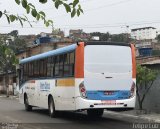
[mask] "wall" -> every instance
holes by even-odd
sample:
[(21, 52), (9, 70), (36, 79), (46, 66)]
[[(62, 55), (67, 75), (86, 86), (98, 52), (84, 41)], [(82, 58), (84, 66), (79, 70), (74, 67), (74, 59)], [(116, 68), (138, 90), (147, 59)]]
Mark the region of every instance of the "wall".
[(148, 57), (137, 57), (136, 59), (136, 63), (139, 64), (147, 63), (148, 62), (158, 60), (160, 59), (160, 56), (152, 56)]
[[(9, 83), (8, 81), (9, 87), (9, 94), (12, 95), (13, 95), (13, 86), (15, 82), (15, 76), (17, 75), (13, 74), (9, 74), (8, 77), (9, 75)], [(6, 94), (6, 90), (7, 90), (5, 83), (5, 78), (6, 80), (5, 75), (1, 75), (0, 78), (0, 94)]]

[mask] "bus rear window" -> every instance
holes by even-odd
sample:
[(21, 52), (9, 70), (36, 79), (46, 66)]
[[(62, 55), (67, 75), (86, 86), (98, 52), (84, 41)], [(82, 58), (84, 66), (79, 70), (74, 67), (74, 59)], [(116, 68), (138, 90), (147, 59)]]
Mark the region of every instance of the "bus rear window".
[(89, 71), (102, 72), (104, 71), (109, 72), (124, 72), (131, 71), (132, 65), (132, 61), (131, 48), (127, 46), (123, 46), (107, 45), (89, 45), (85, 47), (85, 69)]

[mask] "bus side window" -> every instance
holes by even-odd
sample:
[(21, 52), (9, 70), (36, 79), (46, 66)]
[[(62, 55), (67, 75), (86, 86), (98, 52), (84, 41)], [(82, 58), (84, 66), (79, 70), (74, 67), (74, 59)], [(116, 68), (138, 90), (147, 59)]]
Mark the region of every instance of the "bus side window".
[(28, 77), (31, 78), (33, 77), (33, 62), (28, 63), (29, 67), (28, 68)]
[(46, 77), (47, 72), (46, 71), (46, 67), (47, 69), (46, 65), (47, 65), (46, 59), (42, 59), (41, 61), (40, 59), (40, 68), (39, 69), (40, 77)]
[(39, 77), (39, 60), (35, 61), (34, 62), (34, 75), (32, 76), (36, 77), (34, 78)]
[(66, 77), (70, 75), (70, 67), (69, 69), (70, 65), (70, 53), (68, 53), (64, 55), (64, 76)]
[(73, 53), (70, 53), (70, 74), (68, 75), (73, 76), (74, 76), (74, 71), (75, 59), (75, 52), (71, 52)]
[(52, 77), (55, 77), (55, 67), (56, 61), (56, 57), (52, 57), (51, 68), (51, 73)]
[(47, 77), (51, 77), (52, 76), (51, 73), (52, 69), (51, 71), (51, 63), (52, 59), (53, 58), (49, 57), (47, 59)]
[(43, 73), (43, 77), (47, 77), (47, 58), (45, 58), (44, 61), (43, 69), (44, 69)]
[(55, 59), (55, 77), (58, 77), (59, 75), (59, 56), (56, 56)]
[(64, 55), (60, 55), (59, 58), (60, 56), (59, 61), (59, 76), (62, 77), (63, 77), (64, 73)]

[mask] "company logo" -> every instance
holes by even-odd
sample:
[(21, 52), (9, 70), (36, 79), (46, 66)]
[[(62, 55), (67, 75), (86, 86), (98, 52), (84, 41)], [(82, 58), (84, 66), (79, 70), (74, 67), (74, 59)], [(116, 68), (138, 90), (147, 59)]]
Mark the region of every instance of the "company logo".
[(40, 90), (42, 91), (46, 91), (50, 90), (50, 83), (46, 82), (40, 82)]

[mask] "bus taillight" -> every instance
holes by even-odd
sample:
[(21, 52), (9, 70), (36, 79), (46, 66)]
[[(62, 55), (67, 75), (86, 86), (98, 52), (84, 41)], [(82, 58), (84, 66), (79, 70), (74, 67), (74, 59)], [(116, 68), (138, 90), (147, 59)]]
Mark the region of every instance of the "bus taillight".
[(134, 96), (135, 88), (136, 87), (134, 82), (133, 81), (130, 91), (130, 98)]
[(80, 93), (83, 98), (86, 98), (86, 91), (83, 81), (79, 86)]

